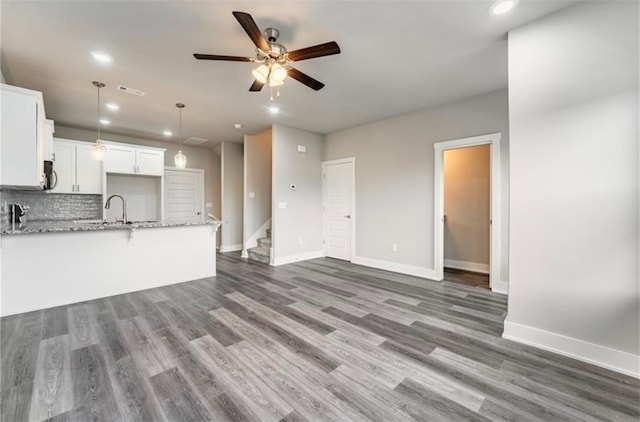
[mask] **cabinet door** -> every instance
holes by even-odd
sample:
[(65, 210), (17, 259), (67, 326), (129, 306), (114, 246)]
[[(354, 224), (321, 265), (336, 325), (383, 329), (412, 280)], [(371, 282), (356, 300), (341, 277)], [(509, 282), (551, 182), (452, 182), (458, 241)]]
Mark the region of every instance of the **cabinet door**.
[(57, 183), (51, 192), (60, 193), (75, 193), (75, 144), (61, 141), (53, 141), (53, 151), (55, 159), (53, 165), (53, 169), (57, 178)]
[(76, 192), (88, 194), (102, 194), (102, 161), (92, 160), (91, 153), (92, 145), (76, 145)]
[(143, 175), (149, 175), (162, 176), (164, 173), (164, 152), (153, 150), (137, 149), (136, 152), (137, 173)]
[(0, 137), (2, 153), (0, 157), (2, 161), (1, 170), (1, 180), (0, 184), (8, 186), (17, 186), (34, 187), (41, 186), (41, 176), (39, 159), (40, 155), (38, 148), (38, 129), (39, 118), (38, 101), (36, 97), (23, 93), (4, 88), (2, 90), (1, 115), (1, 137)]
[(104, 166), (105, 172), (112, 173), (135, 174), (136, 151), (137, 150), (131, 147), (112, 145), (106, 145), (107, 149), (107, 153), (104, 162)]
[(41, 146), (40, 145), (41, 150), (42, 160), (46, 160), (48, 161), (53, 160), (53, 142), (54, 124), (53, 120), (45, 119), (42, 128), (42, 132), (43, 138)]

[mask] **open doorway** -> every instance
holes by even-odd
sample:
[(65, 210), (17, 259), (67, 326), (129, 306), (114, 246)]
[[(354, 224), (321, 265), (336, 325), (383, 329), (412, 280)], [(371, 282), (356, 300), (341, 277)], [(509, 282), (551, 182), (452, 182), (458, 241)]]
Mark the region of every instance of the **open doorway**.
[(486, 144), (443, 151), (444, 197), (444, 279), (489, 289), (490, 255), (490, 145)]
[(445, 255), (445, 224), (446, 216), (444, 206), (445, 182), (444, 163), (446, 151), (485, 145), (489, 147), (489, 165), (490, 179), (489, 183), (490, 201), (488, 221), (489, 227), (489, 260), (488, 264), (489, 280), (489, 286), (492, 291), (506, 293), (506, 287), (501, 280), (501, 255), (500, 238), (501, 230), (500, 224), (501, 194), (500, 186), (501, 178), (500, 141), (501, 137), (500, 133), (493, 133), (474, 137), (435, 143), (434, 166), (435, 171), (434, 186), (434, 268), (437, 279), (444, 279)]

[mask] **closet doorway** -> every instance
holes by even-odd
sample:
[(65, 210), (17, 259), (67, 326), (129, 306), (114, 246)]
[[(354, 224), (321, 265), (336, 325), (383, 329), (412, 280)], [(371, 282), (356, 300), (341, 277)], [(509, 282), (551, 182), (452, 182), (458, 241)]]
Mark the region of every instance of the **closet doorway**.
[[(501, 280), (501, 248), (500, 244), (501, 226), (500, 222), (501, 196), (500, 184), (501, 180), (500, 133), (491, 134), (435, 143), (434, 165), (435, 171), (434, 200), (434, 267), (437, 279), (444, 279), (445, 255), (445, 231), (452, 227), (445, 227), (446, 224), (452, 225), (451, 216), (447, 216), (445, 212), (445, 152), (465, 148), (480, 146), (488, 146), (490, 180), (489, 181), (489, 216), (478, 215), (477, 218), (488, 218), (489, 233), (488, 262), (489, 282), (490, 290), (506, 294), (506, 283)], [(476, 269), (485, 267), (474, 266)]]

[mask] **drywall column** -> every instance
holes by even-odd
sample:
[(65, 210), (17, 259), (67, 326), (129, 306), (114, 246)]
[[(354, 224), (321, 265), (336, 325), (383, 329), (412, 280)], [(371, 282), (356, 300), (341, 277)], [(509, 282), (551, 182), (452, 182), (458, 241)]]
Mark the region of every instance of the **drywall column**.
[(222, 186), (221, 191), (222, 207), (221, 219), (225, 222), (221, 227), (221, 241), (220, 252), (238, 251), (242, 249), (243, 207), (244, 184), (243, 181), (244, 165), (243, 150), (243, 144), (232, 142), (223, 142), (221, 150), (221, 160)]
[(638, 2), (583, 2), (509, 33), (509, 86), (511, 142), (511, 228), (509, 305), (504, 337), (556, 351), (636, 376), (640, 376), (639, 210), (638, 132)]
[(271, 227), (271, 209), (272, 145), (272, 131), (269, 129), (256, 135), (246, 135), (244, 139), (244, 197), (243, 238), (243, 257), (247, 257), (247, 249), (257, 246), (257, 239), (266, 236), (266, 229)]
[(272, 265), (279, 265), (322, 256), (322, 180), (321, 159), (323, 143), (323, 137), (317, 134), (277, 124), (273, 128), (273, 228), (272, 237), (273, 246)]

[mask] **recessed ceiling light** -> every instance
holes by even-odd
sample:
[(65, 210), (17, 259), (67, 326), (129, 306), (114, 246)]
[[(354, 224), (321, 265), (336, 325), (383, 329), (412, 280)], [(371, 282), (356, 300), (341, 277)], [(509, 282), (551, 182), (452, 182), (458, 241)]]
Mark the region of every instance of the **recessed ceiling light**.
[(519, 0), (499, 0), (492, 4), (490, 11), (494, 15), (499, 15), (504, 14), (510, 11), (518, 4)]
[(120, 109), (120, 108), (117, 104), (113, 103), (107, 103), (105, 104), (107, 108), (113, 111), (116, 111)]
[(105, 53), (97, 51), (93, 51), (90, 53), (92, 57), (98, 61), (105, 63), (109, 63), (113, 61), (113, 58), (109, 55)]
[(268, 109), (272, 114), (276, 114), (280, 111), (279, 107), (275, 106), (276, 105), (272, 105), (268, 107)]
[(101, 119), (99, 120), (101, 124), (106, 125), (108, 125), (112, 122), (109, 120), (105, 119)]
[(243, 125), (239, 123), (235, 123), (237, 124), (234, 124), (234, 126), (236, 129), (240, 129), (243, 128)]
[(169, 137), (173, 135), (172, 131), (168, 130), (165, 130), (162, 132), (164, 136)]

